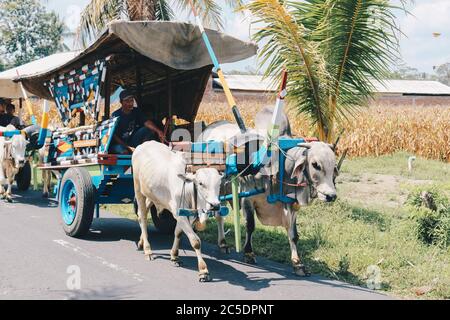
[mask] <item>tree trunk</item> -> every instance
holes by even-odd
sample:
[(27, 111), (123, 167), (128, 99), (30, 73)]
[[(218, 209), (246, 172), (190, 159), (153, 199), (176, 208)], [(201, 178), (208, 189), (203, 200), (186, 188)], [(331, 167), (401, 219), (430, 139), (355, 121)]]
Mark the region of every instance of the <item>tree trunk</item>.
[(330, 117), (328, 125), (328, 129), (326, 135), (326, 142), (331, 143), (333, 142), (334, 138), (334, 128), (336, 115), (337, 101), (337, 97), (333, 95), (331, 95), (329, 101), (330, 99), (329, 105), (330, 113), (329, 115)]
[(156, 20), (156, 5), (155, 0), (126, 0), (128, 14), (130, 21), (155, 20)]

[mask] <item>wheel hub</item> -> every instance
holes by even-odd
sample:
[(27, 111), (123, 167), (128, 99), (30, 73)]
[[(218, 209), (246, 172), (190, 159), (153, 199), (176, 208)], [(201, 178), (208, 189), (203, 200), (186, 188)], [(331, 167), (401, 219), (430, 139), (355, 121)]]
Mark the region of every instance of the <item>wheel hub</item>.
[(74, 221), (76, 216), (77, 210), (77, 195), (75, 186), (73, 182), (70, 180), (64, 184), (62, 192), (62, 203), (61, 210), (63, 220), (66, 225), (71, 225)]

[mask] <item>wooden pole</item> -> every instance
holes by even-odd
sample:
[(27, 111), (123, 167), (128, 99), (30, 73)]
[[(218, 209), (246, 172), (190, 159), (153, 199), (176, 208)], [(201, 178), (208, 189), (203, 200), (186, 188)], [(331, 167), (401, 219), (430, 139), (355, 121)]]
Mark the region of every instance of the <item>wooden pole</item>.
[(111, 78), (110, 69), (108, 68), (105, 81), (105, 88), (104, 93), (105, 101), (104, 112), (102, 120), (104, 121), (109, 119), (110, 117), (110, 111), (111, 91)]
[(172, 92), (173, 94), (172, 87), (172, 81), (170, 71), (168, 71), (167, 79), (168, 83), (168, 120), (167, 118), (168, 124), (168, 129), (166, 134), (166, 138), (169, 137), (168, 139), (170, 142), (170, 138), (172, 133), (172, 129), (173, 105), (173, 101)]
[(23, 125), (24, 124), (23, 119), (23, 98), (19, 98), (19, 111), (18, 116), (20, 121), (20, 125)]
[(33, 152), (33, 155), (31, 159), (32, 177), (33, 186), (33, 190), (36, 191), (38, 190), (38, 186), (37, 165), (39, 162), (39, 160), (37, 154), (39, 152)]
[(85, 124), (85, 115), (83, 111), (80, 111), (79, 124), (79, 126), (84, 126)]
[(136, 64), (135, 63), (136, 73), (135, 75), (136, 79), (136, 84), (137, 88), (136, 97), (136, 101), (139, 109), (140, 108), (142, 107), (142, 76), (141, 71), (139, 67), (139, 58), (137, 57), (135, 58)]
[(240, 218), (240, 210), (238, 190), (239, 188), (239, 182), (237, 176), (232, 176), (231, 181), (232, 185), (233, 207), (234, 222), (235, 236), (235, 243), (236, 251), (237, 253), (241, 252), (241, 239)]

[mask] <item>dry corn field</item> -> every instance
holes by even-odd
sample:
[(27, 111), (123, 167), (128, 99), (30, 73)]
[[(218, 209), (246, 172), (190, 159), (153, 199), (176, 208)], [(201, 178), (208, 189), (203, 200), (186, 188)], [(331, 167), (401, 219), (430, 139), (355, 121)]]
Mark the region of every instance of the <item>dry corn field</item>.
[[(361, 114), (347, 124), (339, 145), (340, 150), (348, 149), (349, 157), (376, 156), (393, 153), (399, 151), (406, 151), (416, 155), (431, 159), (435, 159), (450, 162), (450, 106), (433, 107), (413, 106), (373, 106), (361, 110)], [(226, 120), (233, 121), (233, 116), (226, 102), (217, 102), (204, 102), (200, 107), (197, 118), (198, 122), (202, 120), (208, 124), (217, 120)], [(289, 116), (293, 133), (297, 136), (314, 136), (314, 131), (310, 129), (309, 122), (304, 116), (300, 116), (290, 109)], [(240, 112), (249, 128), (254, 126), (253, 119), (255, 115), (264, 105), (254, 101), (244, 101), (239, 103)], [(59, 125), (57, 112), (52, 105), (51, 112), (51, 123), (55, 128)], [(41, 103), (33, 103), (38, 120), (41, 118)], [(23, 118), (28, 120), (28, 115)]]
[[(361, 113), (350, 122), (344, 125), (345, 130), (339, 144), (339, 149), (344, 150), (348, 147), (348, 156), (353, 157), (376, 156), (393, 153), (399, 151), (406, 151), (416, 155), (431, 159), (435, 159), (450, 162), (450, 106), (433, 107), (413, 106), (373, 106), (361, 109)], [(226, 103), (202, 103), (197, 119), (209, 123), (216, 120), (225, 119), (233, 121), (233, 117)], [(297, 136), (314, 136), (314, 131), (310, 129), (309, 122), (304, 116), (297, 115), (295, 111), (289, 110), (289, 116), (293, 133)], [(263, 105), (253, 102), (239, 103), (240, 111), (248, 126), (254, 126), (253, 120), (255, 113), (261, 109)]]

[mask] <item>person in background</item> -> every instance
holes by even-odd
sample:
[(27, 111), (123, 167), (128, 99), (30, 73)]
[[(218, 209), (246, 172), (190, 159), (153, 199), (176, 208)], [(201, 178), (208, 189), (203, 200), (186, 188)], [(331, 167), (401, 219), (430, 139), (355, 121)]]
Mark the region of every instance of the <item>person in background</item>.
[(9, 124), (13, 125), (15, 128), (20, 129), (21, 129), (21, 125), (19, 117), (15, 116), (15, 105), (11, 103), (6, 106), (6, 118)]
[(7, 126), (6, 109), (6, 103), (4, 99), (0, 98), (0, 126), (5, 127)]
[(134, 96), (132, 92), (128, 90), (125, 90), (120, 93), (120, 98), (121, 108), (115, 111), (112, 115), (112, 117), (119, 117), (118, 123), (116, 127), (112, 145), (110, 149), (111, 153), (124, 154), (132, 154), (135, 148), (139, 145), (146, 141), (154, 140), (165, 141), (164, 133), (156, 126), (154, 122), (147, 117), (138, 108), (134, 108)]

